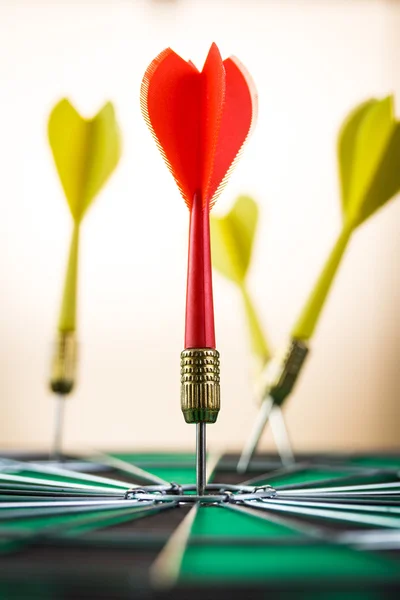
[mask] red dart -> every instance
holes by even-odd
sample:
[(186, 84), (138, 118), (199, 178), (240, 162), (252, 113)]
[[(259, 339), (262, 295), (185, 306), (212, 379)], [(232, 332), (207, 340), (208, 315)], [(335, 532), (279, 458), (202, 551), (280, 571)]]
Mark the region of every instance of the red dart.
[(216, 45), (212, 44), (202, 71), (198, 71), (192, 62), (186, 62), (169, 48), (160, 53), (148, 67), (141, 86), (141, 106), (143, 115), (190, 211), (185, 340), (185, 349), (181, 354), (181, 405), (186, 423), (196, 423), (197, 442), (196, 451), (197, 493), (203, 495), (206, 488), (206, 423), (215, 423), (220, 407), (219, 354), (215, 348), (215, 341), (210, 238), (209, 212), (223, 188), (255, 121), (257, 109), (257, 98), (254, 86), (244, 68), (237, 59), (231, 57), (223, 61)]
[(141, 89), (141, 109), (145, 119), (190, 211), (190, 222), (186, 313), (185, 348), (215, 348), (215, 341), (209, 223), (209, 212), (223, 188), (255, 121), (257, 110), (257, 97), (254, 86), (247, 72), (237, 59), (232, 57), (223, 61), (217, 46), (213, 42), (202, 71), (198, 71), (192, 62), (187, 62), (169, 48), (160, 53), (149, 66), (144, 76)]

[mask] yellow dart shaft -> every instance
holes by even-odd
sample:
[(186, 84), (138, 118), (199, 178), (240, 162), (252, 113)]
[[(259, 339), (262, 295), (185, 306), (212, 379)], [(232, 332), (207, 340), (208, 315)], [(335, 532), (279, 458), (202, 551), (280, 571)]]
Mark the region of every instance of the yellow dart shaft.
[(77, 222), (73, 228), (66, 274), (63, 293), (60, 313), (58, 325), (59, 332), (72, 332), (76, 329), (77, 295), (78, 273), (79, 238), (80, 229)]

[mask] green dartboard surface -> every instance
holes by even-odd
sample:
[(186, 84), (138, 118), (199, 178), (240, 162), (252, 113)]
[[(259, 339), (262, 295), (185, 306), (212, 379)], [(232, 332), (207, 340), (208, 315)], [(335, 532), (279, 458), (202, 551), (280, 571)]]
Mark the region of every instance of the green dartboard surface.
[(400, 596), (400, 456), (371, 455), (343, 456), (337, 455), (299, 456), (297, 464), (283, 469), (276, 457), (264, 455), (255, 458), (245, 475), (236, 472), (237, 456), (225, 455), (216, 460), (209, 456), (210, 501), (195, 501), (195, 458), (193, 454), (163, 453), (108, 453), (90, 460), (71, 457), (56, 463), (39, 456), (4, 456), (0, 461), (0, 599), (17, 598), (203, 598), (279, 598), (374, 599)]

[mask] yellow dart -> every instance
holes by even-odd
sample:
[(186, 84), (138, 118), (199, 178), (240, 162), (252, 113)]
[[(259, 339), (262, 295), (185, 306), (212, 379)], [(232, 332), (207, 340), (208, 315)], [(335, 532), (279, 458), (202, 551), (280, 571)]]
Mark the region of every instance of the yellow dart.
[(222, 217), (212, 216), (210, 220), (212, 248), (212, 255), (213, 267), (236, 286), (242, 298), (246, 317), (252, 354), (256, 365), (256, 372), (263, 368), (270, 358), (271, 354), (265, 335), (247, 284), (247, 276), (251, 261), (254, 240), (258, 222), (258, 208), (256, 202), (249, 196), (241, 195), (236, 200), (230, 211)]
[(48, 123), (48, 138), (57, 170), (73, 221), (71, 241), (58, 324), (58, 335), (52, 360), (50, 384), (52, 390), (58, 397), (55, 428), (54, 449), (54, 456), (61, 456), (62, 419), (64, 399), (74, 388), (77, 358), (76, 330), (77, 312), (77, 294), (80, 226), (87, 211), (118, 164), (121, 153), (121, 138), (113, 106), (109, 101), (92, 119), (86, 119), (81, 116), (67, 99), (63, 99), (52, 109)]
[(339, 133), (337, 148), (341, 189), (342, 215), (342, 226), (332, 250), (305, 306), (291, 332), (291, 339), (282, 353), (268, 363), (263, 374), (262, 404), (253, 430), (242, 454), (239, 464), (242, 471), (246, 469), (259, 441), (266, 424), (272, 406), (281, 405), (292, 391), (308, 352), (308, 346), (316, 327), (335, 276), (349, 242), (355, 230), (400, 191), (400, 123), (395, 119), (393, 109), (393, 96), (380, 100), (372, 99), (356, 107), (345, 121)]
[[(256, 202), (249, 196), (241, 195), (236, 200), (230, 211), (222, 217), (211, 216), (211, 231), (213, 254), (213, 267), (237, 287), (242, 298), (245, 313), (254, 365), (253, 376), (255, 384), (255, 394), (258, 401), (262, 401), (264, 389), (260, 384), (260, 377), (271, 357), (271, 352), (247, 284), (247, 274), (250, 267), (253, 245), (258, 222), (258, 208)], [(256, 437), (260, 435), (269, 419), (274, 440), (283, 463), (287, 464), (293, 461), (293, 454), (284, 419), (280, 407), (271, 401), (262, 403), (262, 411), (257, 423)], [(238, 469), (242, 471), (242, 463), (247, 455), (245, 450), (243, 461), (238, 463)]]
[[(211, 225), (213, 256), (213, 266), (218, 272), (236, 285), (242, 297), (247, 322), (254, 365), (253, 376), (255, 387), (255, 395), (258, 402), (262, 402), (264, 390), (262, 374), (267, 364), (271, 359), (271, 352), (248, 288), (247, 281), (247, 274), (250, 267), (252, 251), (258, 220), (258, 208), (255, 200), (248, 196), (244, 195), (238, 197), (232, 208), (224, 217), (211, 217)], [(291, 464), (294, 459), (290, 440), (281, 408), (271, 398), (268, 402), (264, 402), (256, 423), (256, 430), (248, 440), (251, 445), (254, 437), (259, 438), (268, 420), (269, 422), (275, 443), (283, 464)], [(243, 470), (243, 464), (246, 459), (246, 447), (241, 459), (238, 464), (238, 471)]]

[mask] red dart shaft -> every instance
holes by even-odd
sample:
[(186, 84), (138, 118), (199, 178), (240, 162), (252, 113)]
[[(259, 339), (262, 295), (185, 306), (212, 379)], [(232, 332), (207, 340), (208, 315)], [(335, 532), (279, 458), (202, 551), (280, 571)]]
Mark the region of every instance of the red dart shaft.
[(198, 192), (194, 197), (191, 212), (189, 238), (188, 267), (186, 309), (185, 349), (196, 348), (215, 348), (215, 337), (212, 280), (210, 240), (209, 207), (203, 205), (201, 196)]

